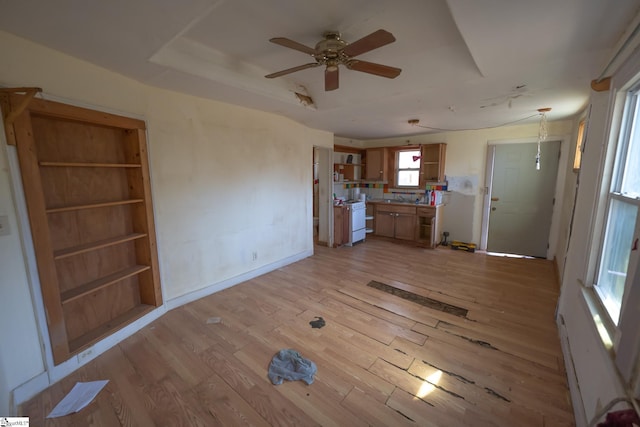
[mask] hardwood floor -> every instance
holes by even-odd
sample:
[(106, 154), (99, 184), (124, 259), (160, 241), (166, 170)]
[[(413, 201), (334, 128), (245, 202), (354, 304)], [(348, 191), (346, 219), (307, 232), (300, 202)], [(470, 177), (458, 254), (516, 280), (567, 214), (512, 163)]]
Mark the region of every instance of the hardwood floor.
[[(243, 425), (340, 426), (381, 425), (396, 426), (570, 426), (574, 423), (554, 313), (559, 292), (553, 264), (547, 260), (494, 257), (441, 248), (431, 251), (370, 238), (365, 244), (335, 249), (317, 246), (312, 257), (202, 299), (172, 311), (23, 405), (20, 413), (30, 417), (32, 425), (61, 426)], [(318, 370), (312, 386), (299, 381), (273, 386), (266, 375), (273, 354), (284, 348), (293, 348), (317, 364)], [(75, 415), (54, 419), (44, 418), (76, 381), (111, 380), (90, 406)], [(465, 317), (437, 310), (367, 286), (371, 280), (468, 310)], [(327, 321), (323, 329), (312, 328), (309, 323), (317, 316)], [(206, 323), (211, 317), (221, 317), (221, 323)]]

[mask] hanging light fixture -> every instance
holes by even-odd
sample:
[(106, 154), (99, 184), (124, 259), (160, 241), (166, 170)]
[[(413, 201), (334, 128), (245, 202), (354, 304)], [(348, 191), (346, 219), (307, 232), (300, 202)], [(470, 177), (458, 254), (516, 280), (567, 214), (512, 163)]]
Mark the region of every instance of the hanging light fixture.
[(539, 125), (537, 145), (537, 152), (535, 160), (536, 170), (540, 170), (541, 150), (541, 143), (547, 139), (548, 133), (547, 120), (546, 113), (552, 110), (550, 108), (541, 108), (537, 110), (541, 116)]

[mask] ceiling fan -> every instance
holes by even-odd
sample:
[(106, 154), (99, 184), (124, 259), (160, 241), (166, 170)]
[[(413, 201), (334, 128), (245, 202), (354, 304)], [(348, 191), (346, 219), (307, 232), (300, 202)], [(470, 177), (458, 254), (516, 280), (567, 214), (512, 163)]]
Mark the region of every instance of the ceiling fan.
[(274, 78), (306, 69), (325, 65), (325, 91), (331, 91), (339, 88), (339, 65), (344, 65), (349, 69), (388, 78), (396, 78), (401, 72), (400, 68), (354, 59), (357, 56), (391, 43), (397, 40), (390, 32), (380, 29), (350, 44), (341, 39), (340, 33), (336, 31), (328, 31), (323, 34), (324, 39), (319, 42), (312, 48), (287, 38), (279, 37), (270, 39), (270, 42), (311, 55), (316, 61), (280, 71), (264, 76), (268, 78)]

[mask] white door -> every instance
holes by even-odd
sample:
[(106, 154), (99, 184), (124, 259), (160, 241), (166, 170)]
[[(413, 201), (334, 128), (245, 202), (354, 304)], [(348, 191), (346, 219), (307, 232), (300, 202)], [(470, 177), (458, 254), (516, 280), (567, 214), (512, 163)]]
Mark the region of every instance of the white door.
[(536, 143), (494, 145), (493, 171), (490, 192), (490, 204), (487, 243), (487, 251), (516, 254), (546, 258), (552, 217), (560, 148), (560, 141), (547, 141), (542, 143), (540, 170), (535, 169), (535, 160), (537, 149)]

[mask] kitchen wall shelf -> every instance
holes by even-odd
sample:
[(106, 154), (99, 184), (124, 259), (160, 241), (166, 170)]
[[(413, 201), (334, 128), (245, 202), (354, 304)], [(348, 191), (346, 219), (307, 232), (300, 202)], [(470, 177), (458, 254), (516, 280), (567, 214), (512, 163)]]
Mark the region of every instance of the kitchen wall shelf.
[[(32, 236), (54, 363), (59, 364), (108, 335), (130, 323), (162, 304), (144, 121), (33, 98), (6, 131), (16, 136), (7, 140), (16, 145)], [(10, 94), (2, 98), (3, 115), (20, 108), (25, 96)]]

